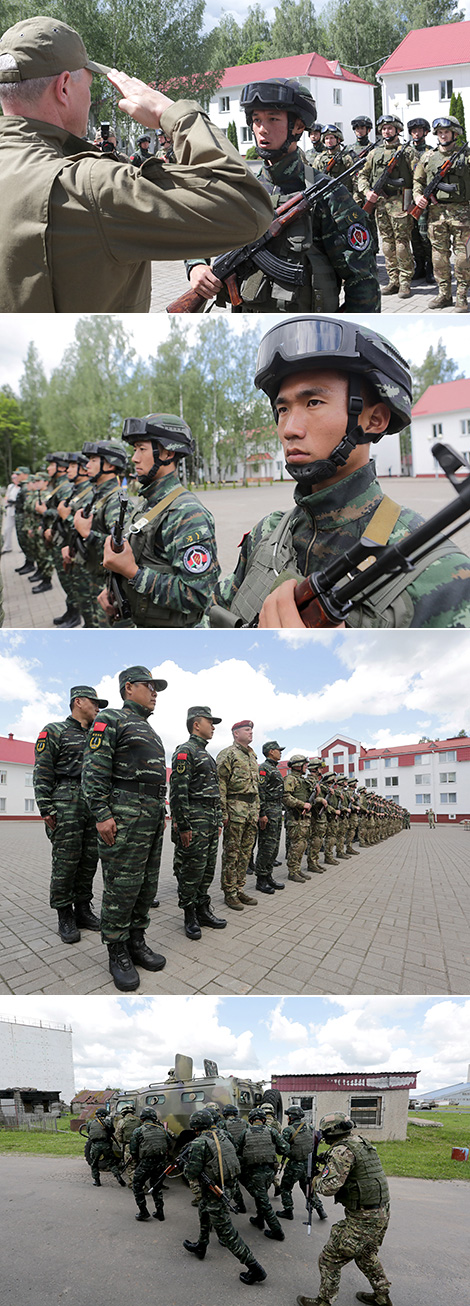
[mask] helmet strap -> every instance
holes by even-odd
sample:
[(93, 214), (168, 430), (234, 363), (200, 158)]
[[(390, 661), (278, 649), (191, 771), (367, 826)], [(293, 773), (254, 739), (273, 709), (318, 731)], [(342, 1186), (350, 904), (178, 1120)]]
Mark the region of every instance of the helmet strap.
[[(294, 141), (297, 146), (300, 139), (300, 135), (293, 135), (293, 128), (300, 114), (287, 111), (288, 123), (286, 138), (282, 146), (275, 150), (270, 147), (260, 147), (256, 146), (257, 153), (259, 157), (273, 164), (277, 162), (286, 155), (289, 151), (290, 146)], [(250, 125), (252, 128), (252, 118)]]
[(175, 455), (168, 458), (161, 458), (158, 454), (156, 455), (154, 442), (152, 440), (152, 445), (154, 456), (154, 462), (149, 472), (139, 475), (138, 479), (141, 485), (146, 488), (152, 484), (160, 467), (168, 466), (175, 461)]
[(363, 398), (361, 392), (360, 376), (354, 372), (349, 375), (348, 418), (345, 435), (339, 444), (326, 460), (318, 460), (314, 462), (300, 467), (286, 462), (286, 469), (297, 482), (302, 495), (310, 494), (312, 485), (335, 476), (339, 468), (345, 465), (350, 455), (358, 444), (366, 444), (370, 442), (370, 438), (359, 424), (357, 420), (363, 408)]

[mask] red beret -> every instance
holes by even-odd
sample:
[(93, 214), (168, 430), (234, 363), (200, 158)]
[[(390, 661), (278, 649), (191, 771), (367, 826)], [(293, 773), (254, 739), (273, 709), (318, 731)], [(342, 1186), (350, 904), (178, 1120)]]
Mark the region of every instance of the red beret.
[(253, 728), (254, 723), (250, 720), (243, 720), (236, 723), (232, 726), (232, 731), (245, 727), (249, 727)]

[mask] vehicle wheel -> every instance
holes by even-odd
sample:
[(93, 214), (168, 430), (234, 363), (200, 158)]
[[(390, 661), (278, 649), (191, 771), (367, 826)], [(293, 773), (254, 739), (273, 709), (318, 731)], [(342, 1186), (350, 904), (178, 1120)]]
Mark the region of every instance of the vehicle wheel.
[(263, 1102), (270, 1103), (274, 1108), (276, 1118), (280, 1124), (282, 1121), (283, 1112), (282, 1103), (282, 1099), (280, 1091), (276, 1089), (269, 1089), (264, 1092), (261, 1107)]

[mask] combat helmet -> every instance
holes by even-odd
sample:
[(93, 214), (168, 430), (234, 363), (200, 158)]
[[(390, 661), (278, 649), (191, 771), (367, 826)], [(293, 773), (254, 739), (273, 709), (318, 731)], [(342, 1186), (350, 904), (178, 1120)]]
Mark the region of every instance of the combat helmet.
[(212, 1128), (213, 1122), (211, 1112), (206, 1109), (202, 1109), (193, 1113), (190, 1118), (189, 1123), (190, 1128), (197, 1132)]
[(104, 1107), (100, 1107), (95, 1111), (95, 1116), (103, 1118), (108, 1116), (108, 1112), (106, 1108)]
[(391, 411), (387, 431), (393, 434), (405, 428), (411, 422), (412, 382), (408, 364), (387, 339), (369, 327), (361, 327), (345, 318), (340, 320), (314, 314), (302, 315), (275, 324), (260, 341), (254, 383), (268, 395), (277, 422), (276, 399), (283, 379), (298, 372), (328, 369), (343, 372), (349, 377), (348, 416), (345, 435), (327, 459), (303, 465), (285, 463), (289, 473), (307, 494), (312, 484), (330, 478), (345, 464), (352, 450), (359, 444), (377, 442), (385, 432), (375, 435), (365, 434), (358, 421), (364, 403), (361, 391), (361, 378), (371, 386), (378, 402), (383, 401)]
[(365, 126), (369, 132), (373, 125), (371, 119), (366, 115), (357, 115), (351, 122), (351, 126), (353, 130), (360, 126)]
[[(103, 463), (107, 461), (115, 473), (124, 473), (126, 469), (128, 457), (124, 444), (119, 441), (109, 440), (98, 440), (84, 443), (82, 451), (88, 460), (90, 458), (99, 457), (100, 461), (100, 471), (94, 476), (89, 476), (89, 480), (93, 483), (96, 482), (103, 473)], [(112, 475), (111, 471), (103, 474)]]
[(256, 109), (269, 107), (287, 111), (288, 123), (286, 139), (279, 149), (274, 150), (270, 147), (256, 146), (258, 156), (276, 161), (287, 153), (291, 144), (300, 138), (301, 132), (294, 135), (293, 130), (296, 119), (300, 119), (308, 131), (316, 121), (316, 105), (311, 93), (295, 78), (274, 77), (268, 80), (250, 82), (243, 88), (240, 99), (240, 107), (244, 110), (248, 125), (252, 128), (253, 114)]
[(432, 130), (435, 135), (439, 128), (447, 129), (452, 131), (454, 139), (460, 135), (463, 135), (463, 129), (461, 124), (455, 116), (441, 116), (433, 120), (432, 125)]
[(407, 122), (407, 129), (410, 133), (413, 128), (419, 127), (423, 128), (426, 135), (431, 130), (429, 122), (425, 118), (421, 117), (417, 117), (412, 119)]
[(123, 1116), (129, 1114), (133, 1114), (135, 1111), (135, 1103), (127, 1103), (122, 1109), (120, 1114)]
[(355, 1123), (351, 1118), (340, 1112), (334, 1112), (323, 1116), (319, 1123), (319, 1130), (326, 1140), (333, 1139), (349, 1133), (355, 1127)]
[(289, 769), (295, 770), (302, 770), (305, 764), (308, 763), (308, 759), (306, 755), (298, 753), (294, 753), (287, 761), (287, 765)]
[(398, 135), (403, 129), (404, 125), (401, 119), (397, 115), (391, 114), (383, 115), (377, 120), (377, 132), (380, 134), (384, 126), (391, 125), (395, 125)]
[(305, 1118), (305, 1114), (302, 1108), (297, 1105), (293, 1105), (286, 1108), (286, 1114), (288, 1117), (290, 1122), (293, 1120), (301, 1121)]
[(255, 1107), (249, 1112), (248, 1119), (250, 1124), (253, 1124), (256, 1120), (260, 1120), (264, 1125), (266, 1122), (266, 1115), (263, 1107)]
[(149, 1120), (155, 1123), (157, 1123), (158, 1118), (157, 1113), (153, 1108), (147, 1107), (142, 1109), (139, 1117), (141, 1121)]
[(327, 134), (335, 135), (339, 143), (344, 142), (344, 136), (342, 130), (335, 124), (328, 124), (323, 127), (322, 134), (322, 142), (325, 143), (325, 138)]
[[(142, 441), (151, 443), (154, 455), (154, 464), (148, 473), (139, 475), (138, 479), (144, 487), (151, 484), (159, 468), (194, 454), (195, 444), (190, 427), (182, 418), (174, 414), (154, 413), (141, 418), (128, 418), (124, 421), (122, 433), (123, 439), (134, 445)], [(163, 459), (158, 452), (159, 444), (171, 455)]]
[(226, 1119), (232, 1117), (238, 1117), (239, 1113), (237, 1107), (232, 1104), (228, 1104), (222, 1108), (222, 1116)]

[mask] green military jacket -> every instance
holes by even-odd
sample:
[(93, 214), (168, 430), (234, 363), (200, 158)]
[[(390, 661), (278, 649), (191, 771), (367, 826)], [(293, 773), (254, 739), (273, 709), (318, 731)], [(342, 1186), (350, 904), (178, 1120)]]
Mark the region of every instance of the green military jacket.
[[(284, 795), (283, 800), (289, 817), (297, 819), (302, 815), (302, 810), (305, 804), (310, 801), (310, 798), (312, 786), (307, 777), (293, 771), (289, 771), (284, 780)], [(309, 819), (310, 814), (306, 812), (305, 817)]]
[[(374, 183), (378, 181), (393, 155), (402, 148), (400, 142), (388, 144), (383, 140), (368, 155), (357, 179), (357, 189), (360, 194), (366, 195), (367, 191), (374, 189)], [(386, 185), (381, 194), (378, 205), (392, 199), (402, 199), (404, 190), (412, 187), (412, 160), (408, 148), (390, 173), (390, 179), (394, 182), (403, 179), (402, 189)]]
[(166, 164), (152, 157), (139, 169), (104, 154), (88, 142), (55, 125), (15, 115), (0, 118), (1, 227), (0, 252), (0, 312), (148, 312), (150, 304), (152, 260), (169, 260), (205, 254), (208, 246), (217, 253), (253, 240), (262, 234), (272, 218), (270, 202), (240, 156), (195, 101), (181, 100), (165, 109), (160, 122), (165, 133), (172, 135), (177, 164)]
[(70, 714), (65, 721), (48, 723), (39, 734), (35, 747), (35, 762), (33, 774), (35, 797), (41, 816), (57, 814), (54, 802), (54, 791), (63, 780), (80, 780), (84, 753), (91, 727), (85, 727)]
[(130, 604), (132, 618), (138, 626), (147, 627), (178, 626), (193, 627), (200, 621), (214, 593), (220, 572), (218, 561), (213, 517), (192, 492), (183, 489), (177, 475), (173, 473), (155, 481), (141, 492), (141, 498), (126, 525), (126, 533), (139, 569), (133, 579), (120, 578), (122, 588)]
[(79, 552), (84, 558), (88, 570), (96, 577), (103, 573), (102, 562), (105, 541), (118, 517), (120, 510), (120, 501), (119, 496), (120, 484), (118, 478), (114, 475), (106, 477), (102, 484), (93, 486), (92, 511), (92, 529), (86, 538), (80, 537)]
[(250, 747), (238, 743), (234, 743), (219, 753), (216, 760), (218, 773), (222, 812), (224, 821), (231, 816), (251, 816), (254, 820), (258, 820), (260, 805), (258, 775), (258, 768), (255, 751)]
[[(342, 148), (338, 148), (332, 151), (323, 146), (322, 152), (318, 154), (315, 166), (330, 177), (338, 177), (353, 164), (354, 160), (353, 153)], [(353, 188), (353, 177), (346, 177), (342, 183), (351, 195)]]
[(68, 506), (70, 510), (69, 516), (65, 520), (59, 519), (60, 524), (59, 531), (63, 538), (64, 542), (70, 545), (75, 529), (73, 525), (74, 515), (78, 510), (82, 510), (85, 506), (93, 500), (95, 492), (95, 486), (86, 478), (82, 478), (76, 483), (72, 483), (72, 494), (68, 501)]
[[(217, 1134), (219, 1149), (216, 1144), (214, 1135), (216, 1131), (212, 1128), (202, 1132), (191, 1144), (188, 1160), (185, 1166), (185, 1174), (189, 1180), (199, 1180), (202, 1176), (201, 1171), (206, 1174), (211, 1183), (221, 1186), (225, 1184), (230, 1185), (230, 1180), (236, 1177), (240, 1172), (240, 1165), (235, 1147), (227, 1134)], [(222, 1175), (220, 1171), (219, 1148), (222, 1160)]]
[(277, 763), (268, 757), (258, 768), (259, 782), (260, 808), (260, 817), (267, 814), (274, 809), (281, 809), (283, 800), (284, 786), (283, 779), (279, 770)]
[[(438, 204), (447, 206), (468, 205), (470, 201), (470, 165), (467, 159), (462, 158), (449, 170), (444, 179), (444, 184), (456, 185), (456, 190), (450, 193), (437, 189), (435, 196)], [(439, 146), (433, 149), (428, 149), (422, 156), (414, 171), (413, 195), (415, 199), (422, 195), (425, 188), (434, 177), (448, 156), (453, 153), (455, 147), (453, 143), (443, 149)], [(430, 205), (431, 211), (436, 207), (431, 200)]]
[(180, 833), (190, 830), (195, 811), (202, 809), (205, 815), (213, 817), (215, 825), (221, 826), (223, 821), (216, 761), (206, 749), (207, 742), (194, 734), (185, 743), (177, 747), (172, 758), (172, 769), (170, 779), (170, 805), (172, 819)]
[(107, 709), (98, 713), (91, 729), (84, 756), (82, 778), (82, 786), (85, 798), (96, 822), (105, 821), (114, 815), (111, 805), (114, 790), (135, 788), (144, 795), (148, 793), (164, 801), (166, 789), (166, 775), (165, 754), (162, 742), (147, 719), (148, 713), (137, 703), (127, 700), (122, 709)]

